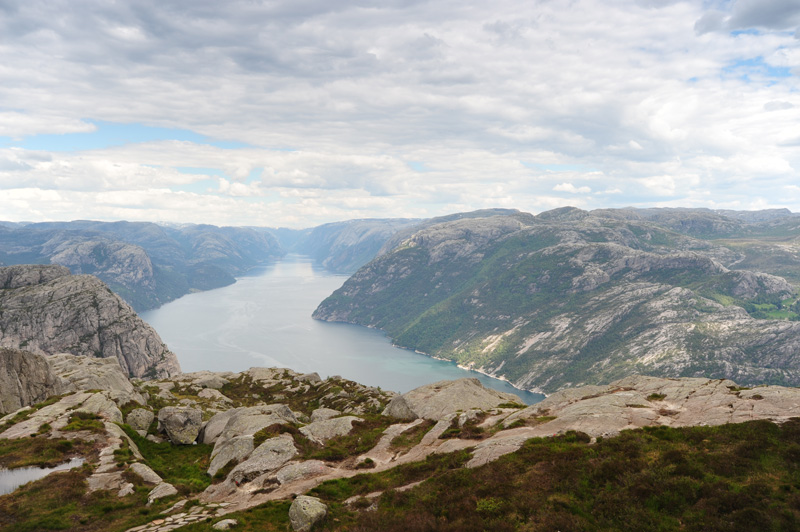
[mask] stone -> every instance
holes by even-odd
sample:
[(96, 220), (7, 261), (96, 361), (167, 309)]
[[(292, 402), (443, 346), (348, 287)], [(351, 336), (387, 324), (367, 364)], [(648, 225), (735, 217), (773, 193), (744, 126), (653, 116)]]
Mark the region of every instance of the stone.
[(202, 411), (198, 409), (189, 407), (164, 407), (159, 410), (158, 415), (159, 430), (165, 431), (170, 440), (174, 444), (189, 445), (196, 441), (198, 435), (202, 427)]
[(210, 388), (204, 388), (198, 393), (198, 397), (205, 399), (226, 403), (232, 403), (231, 399), (226, 396), (217, 390)]
[(64, 389), (63, 383), (53, 371), (45, 356), (17, 349), (1, 348), (0, 353), (0, 414), (5, 414), (16, 411), (22, 407), (38, 403), (51, 396), (63, 393)]
[(298, 378), (299, 381), (310, 383), (317, 383), (322, 382), (322, 380), (317, 372), (313, 372), (300, 375)]
[(290, 521), (292, 528), (295, 532), (309, 532), (316, 525), (322, 522), (327, 515), (327, 506), (321, 502), (321, 500), (315, 497), (301, 495), (294, 499), (290, 508), (289, 513)]
[(242, 410), (242, 408), (233, 408), (231, 409), (217, 413), (208, 420), (201, 431), (200, 440), (206, 444), (214, 444), (222, 433), (231, 417), (232, 417), (238, 412)]
[(399, 419), (410, 420), (419, 417), (435, 421), (441, 419), (445, 416), (460, 411), (467, 411), (472, 409), (487, 410), (495, 408), (500, 404), (511, 402), (518, 403), (519, 399), (516, 395), (500, 392), (486, 388), (475, 378), (463, 378), (458, 380), (446, 381), (441, 381), (419, 387), (391, 400), (384, 411), (384, 415), (391, 415)]
[(321, 444), (332, 438), (349, 434), (353, 428), (353, 423), (362, 420), (355, 416), (346, 416), (313, 422), (300, 428), (300, 432), (308, 438), (316, 443)]
[(174, 495), (178, 493), (177, 489), (172, 485), (166, 482), (162, 482), (151, 490), (148, 495), (148, 504), (150, 504), (154, 501), (158, 499)]
[(215, 523), (212, 527), (212, 529), (217, 530), (228, 530), (238, 525), (238, 521), (234, 519), (225, 519)]
[(264, 428), (274, 424), (282, 424), (297, 423), (297, 419), (289, 407), (283, 404), (273, 404), (269, 405), (259, 406), (238, 409), (231, 415), (226, 423), (224, 428), (217, 439), (217, 444), (234, 437), (244, 435), (252, 435)]
[(124, 484), (118, 493), (118, 497), (125, 497), (125, 496), (133, 494), (135, 492), (135, 488), (134, 484), (130, 483), (126, 483), (128, 484)]
[(309, 478), (311, 478), (327, 474), (334, 470), (328, 466), (323, 462), (319, 460), (306, 460), (301, 462), (291, 462), (286, 464), (272, 477), (281, 485), (290, 483)]
[(310, 420), (312, 422), (321, 421), (333, 418), (342, 414), (338, 410), (327, 408), (318, 408), (312, 412)]
[(254, 449), (254, 441), (252, 435), (243, 435), (226, 440), (219, 445), (215, 445), (212, 455), (211, 462), (207, 471), (208, 475), (213, 477), (221, 469), (233, 461), (240, 462), (248, 456)]
[(74, 355), (67, 353), (53, 354), (48, 358), (54, 373), (62, 379), (66, 391), (102, 390), (108, 393), (111, 399), (115, 401), (119, 407), (129, 402), (145, 404), (145, 399), (134, 387), (120, 365), (119, 361), (116, 357), (100, 358)]
[(391, 399), (383, 411), (382, 414), (386, 416), (401, 420), (406, 420), (411, 421), (418, 419), (418, 415), (414, 412), (408, 403), (402, 395), (398, 395)]
[(114, 423), (123, 423), (123, 417), (121, 412), (114, 401), (110, 398), (108, 392), (102, 391), (100, 392), (92, 393), (88, 399), (76, 410), (78, 411), (96, 414)]
[(238, 485), (249, 481), (261, 475), (278, 469), (298, 454), (293, 438), (286, 433), (276, 437), (268, 439), (253, 451), (247, 460), (237, 465), (231, 472), (228, 478)]
[(160, 476), (153, 471), (150, 467), (144, 464), (138, 462), (130, 465), (128, 469), (137, 475), (146, 483), (156, 485), (160, 484), (163, 480)]
[(132, 428), (137, 431), (147, 431), (155, 417), (154, 413), (148, 410), (142, 409), (133, 409), (128, 415), (125, 422)]

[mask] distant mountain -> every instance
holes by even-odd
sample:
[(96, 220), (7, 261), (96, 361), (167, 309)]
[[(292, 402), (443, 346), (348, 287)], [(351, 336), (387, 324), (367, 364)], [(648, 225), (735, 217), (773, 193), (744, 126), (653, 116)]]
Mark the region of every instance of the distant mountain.
[(102, 279), (137, 310), (154, 308), (194, 290), (205, 290), (234, 283), (234, 277), (264, 261), (282, 256), (284, 252), (273, 235), (265, 231), (251, 228), (219, 227), (208, 225), (188, 225), (167, 227), (145, 222), (116, 222), (74, 221), (0, 226), (0, 262), (7, 264), (60, 264), (68, 267), (74, 274), (89, 273)]
[(373, 259), (386, 242), (399, 232), (418, 225), (421, 220), (411, 219), (361, 219), (326, 224), (309, 229), (295, 231), (284, 229), (275, 230), (275, 234), (286, 249), (310, 256), (319, 264), (330, 271), (340, 273), (351, 273)]
[(470, 213), (441, 221), (432, 220), (393, 238), (380, 256), (359, 270), (338, 290), (318, 306), (314, 318), (350, 322), (386, 330), (396, 343), (506, 378), (519, 387), (550, 392), (569, 386), (604, 383), (634, 373), (673, 377), (682, 376), (726, 377), (745, 383), (800, 384), (800, 327), (796, 288), (799, 272), (800, 218), (790, 213), (744, 214), (678, 209), (623, 209), (588, 212), (568, 207), (533, 216), (517, 212)]

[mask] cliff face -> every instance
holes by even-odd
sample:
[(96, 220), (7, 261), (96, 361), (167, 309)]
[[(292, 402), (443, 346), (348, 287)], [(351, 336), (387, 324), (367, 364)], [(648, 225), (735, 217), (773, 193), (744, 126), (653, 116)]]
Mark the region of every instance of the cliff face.
[(39, 354), (70, 353), (74, 355), (97, 357), (115, 357), (126, 374), (133, 377), (164, 377), (176, 374), (180, 371), (177, 359), (168, 349), (154, 330), (137, 316), (132, 308), (97, 278), (87, 275), (71, 275), (65, 266), (11, 266), (0, 269), (0, 346), (24, 350)]
[[(314, 318), (350, 322), (384, 329), (399, 344), (506, 378), (519, 387), (550, 392), (566, 387), (609, 382), (634, 372), (667, 377), (697, 376), (734, 379), (744, 383), (800, 384), (800, 322), (755, 317), (797, 316), (797, 312), (787, 310), (797, 299), (794, 287), (782, 277), (767, 273), (729, 269), (749, 255), (746, 246), (727, 246), (672, 231), (679, 221), (669, 217), (669, 227), (620, 215), (606, 216), (573, 209), (560, 209), (537, 216), (511, 215), (466, 218), (430, 225), (408, 236), (398, 245), (359, 270), (336, 292), (318, 306)], [(740, 223), (732, 219), (725, 230)]]
[(15, 349), (0, 348), (0, 414), (5, 414), (16, 411), (22, 407), (42, 401), (51, 396), (60, 394), (64, 391), (62, 382), (52, 371), (48, 362), (44, 356)]

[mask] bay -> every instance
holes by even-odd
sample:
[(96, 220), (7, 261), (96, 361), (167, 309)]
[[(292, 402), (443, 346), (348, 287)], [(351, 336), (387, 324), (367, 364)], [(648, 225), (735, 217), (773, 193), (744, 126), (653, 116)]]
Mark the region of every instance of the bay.
[(516, 389), (507, 382), (463, 369), (452, 363), (393, 346), (383, 332), (355, 325), (314, 320), (310, 316), (320, 302), (343, 284), (348, 276), (331, 273), (314, 265), (310, 258), (298, 255), (289, 255), (281, 260), (262, 266), (239, 278), (235, 284), (209, 291), (190, 294), (157, 309), (141, 313), (142, 318), (152, 326), (178, 358), (184, 372), (205, 370), (240, 372), (254, 366), (290, 368), (301, 373), (316, 372), (323, 378), (336, 375), (368, 385), (401, 392), (439, 380), (476, 377), (487, 387), (515, 394), (527, 405), (543, 400), (542, 395)]

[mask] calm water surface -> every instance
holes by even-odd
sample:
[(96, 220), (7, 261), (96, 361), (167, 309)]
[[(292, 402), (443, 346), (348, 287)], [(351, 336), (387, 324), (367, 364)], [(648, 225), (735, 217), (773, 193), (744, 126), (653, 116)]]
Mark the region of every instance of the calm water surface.
[(364, 384), (401, 392), (435, 381), (469, 376), (479, 378), (485, 386), (516, 394), (528, 405), (544, 399), (542, 395), (518, 390), (505, 382), (457, 367), (454, 363), (436, 360), (409, 350), (394, 347), (382, 332), (359, 326), (313, 320), (311, 314), (322, 300), (343, 284), (348, 276), (333, 274), (314, 266), (309, 258), (290, 254), (284, 259), (260, 268), (237, 280), (235, 284), (215, 290), (187, 295), (158, 309), (140, 314), (155, 329), (178, 358), (184, 372), (205, 370), (239, 372), (254, 366), (287, 367), (299, 372), (317, 372), (323, 377), (338, 375)]
[(16, 488), (24, 484), (41, 478), (53, 472), (66, 470), (79, 467), (83, 464), (84, 459), (80, 458), (74, 458), (63, 464), (49, 468), (31, 467), (27, 467), (12, 469), (0, 469), (0, 495), (2, 495), (13, 492)]

